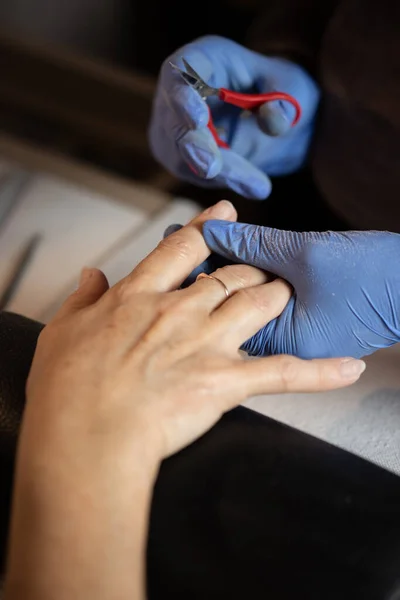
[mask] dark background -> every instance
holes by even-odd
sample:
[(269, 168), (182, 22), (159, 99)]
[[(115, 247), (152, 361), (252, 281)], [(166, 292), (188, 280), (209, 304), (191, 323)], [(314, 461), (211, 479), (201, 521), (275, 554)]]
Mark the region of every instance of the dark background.
[(248, 28), (257, 14), (259, 5), (263, 5), (262, 0), (204, 0), (184, 3), (176, 0), (154, 0), (150, 1), (122, 0), (41, 0), (2, 0), (0, 7), (0, 26), (40, 39), (50, 44), (62, 45), (79, 53), (91, 56), (156, 76), (162, 60), (178, 47), (201, 35), (213, 33), (230, 37), (240, 42), (244, 41)]
[[(0, 129), (25, 138), (115, 174), (167, 191), (175, 196), (190, 197), (205, 207), (224, 197), (235, 203), (242, 221), (270, 225), (285, 229), (304, 230), (344, 229), (349, 228), (324, 206), (307, 171), (274, 180), (272, 196), (265, 202), (247, 201), (228, 190), (206, 190), (185, 184), (168, 175), (152, 158), (147, 141), (147, 128), (150, 117), (153, 92), (146, 89), (155, 85), (161, 63), (170, 54), (185, 43), (205, 34), (218, 34), (246, 44), (252, 24), (268, 4), (262, 0), (219, 0), (183, 3), (176, 0), (157, 0), (136, 2), (132, 0), (3, 0), (0, 4), (0, 67), (2, 74), (0, 89)], [(82, 70), (64, 72), (62, 63), (53, 58), (53, 49), (61, 49), (109, 67), (110, 72), (121, 69), (137, 79), (134, 91), (88, 75)], [(48, 57), (31, 57), (28, 49), (21, 54), (17, 48), (2, 42), (1, 29), (8, 36), (15, 33), (18, 39), (39, 41), (48, 52)], [(90, 121), (94, 115), (97, 119), (97, 130)], [(140, 79), (143, 75), (146, 81), (141, 90)], [(31, 101), (28, 94), (33, 94), (35, 102)], [(54, 111), (47, 110), (49, 101)]]

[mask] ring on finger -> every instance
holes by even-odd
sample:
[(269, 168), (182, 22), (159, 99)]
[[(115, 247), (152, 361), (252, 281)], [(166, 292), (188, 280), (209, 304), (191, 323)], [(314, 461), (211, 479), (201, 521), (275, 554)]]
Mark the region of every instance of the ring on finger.
[(201, 279), (205, 279), (205, 278), (217, 281), (223, 288), (227, 299), (231, 296), (231, 293), (223, 281), (218, 278), (218, 277), (204, 273), (201, 273), (197, 276), (196, 281), (197, 281)]

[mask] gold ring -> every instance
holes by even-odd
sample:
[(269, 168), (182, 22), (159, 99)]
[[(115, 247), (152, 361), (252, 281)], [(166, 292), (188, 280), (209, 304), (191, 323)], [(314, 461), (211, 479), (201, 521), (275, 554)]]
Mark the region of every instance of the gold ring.
[(205, 278), (214, 280), (220, 283), (222, 286), (224, 290), (226, 298), (230, 298), (230, 292), (225, 283), (215, 276), (213, 275), (209, 275), (205, 273), (201, 273), (197, 276), (196, 280), (203, 279)]

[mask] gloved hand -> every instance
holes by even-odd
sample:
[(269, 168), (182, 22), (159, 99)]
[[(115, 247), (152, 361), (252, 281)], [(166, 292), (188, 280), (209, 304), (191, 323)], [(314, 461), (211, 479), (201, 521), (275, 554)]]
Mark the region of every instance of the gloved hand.
[(378, 349), (390, 346), (400, 341), (400, 234), (374, 231), (338, 233), (334, 232), (316, 233), (299, 233), (224, 221), (208, 221), (203, 228), (205, 240), (210, 249), (229, 260), (255, 266), (284, 278), (293, 286), (294, 294), (281, 316), (271, 322), (246, 343), (243, 349), (252, 355), (291, 354), (303, 358), (314, 358), (348, 356), (359, 358), (372, 353)]
[[(269, 195), (272, 186), (267, 175), (280, 175), (295, 171), (304, 163), (313, 131), (313, 122), (319, 99), (319, 92), (315, 83), (301, 67), (284, 59), (266, 57), (243, 47), (230, 40), (214, 36), (202, 38), (180, 49), (166, 60), (161, 69), (149, 133), (150, 144), (155, 157), (173, 174), (196, 185), (222, 188), (227, 187), (248, 198), (263, 199)], [(212, 86), (228, 88), (243, 92), (257, 91), (262, 92), (282, 91), (293, 95), (302, 106), (302, 117), (295, 127), (291, 127), (295, 112), (293, 106), (286, 102), (277, 101), (264, 104), (259, 110), (256, 117), (240, 118), (240, 110), (223, 103), (216, 98), (209, 98), (206, 103), (194, 89), (187, 85), (176, 71), (170, 66), (170, 61), (183, 68), (182, 57)], [(225, 130), (225, 138), (232, 149), (219, 149), (207, 127), (209, 117), (207, 103), (211, 108), (216, 126)]]

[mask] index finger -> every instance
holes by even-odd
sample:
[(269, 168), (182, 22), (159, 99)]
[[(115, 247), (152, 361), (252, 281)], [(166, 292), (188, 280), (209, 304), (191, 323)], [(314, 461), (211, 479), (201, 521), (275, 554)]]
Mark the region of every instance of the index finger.
[(187, 46), (178, 51), (163, 63), (160, 76), (160, 85), (163, 98), (166, 103), (174, 112), (179, 119), (182, 119), (189, 129), (206, 128), (209, 119), (209, 115), (207, 105), (197, 91), (187, 84), (180, 75), (171, 65), (171, 63), (185, 71), (186, 70), (182, 60), (183, 56), (195, 70), (199, 72), (203, 79), (207, 81), (212, 73), (212, 66), (210, 61), (204, 53), (193, 44), (191, 46)]
[(209, 256), (210, 252), (204, 240), (202, 233), (202, 225), (207, 220), (217, 218), (235, 221), (237, 217), (236, 210), (230, 202), (223, 200), (201, 213), (187, 225), (161, 241), (158, 245), (121, 283), (131, 285), (135, 291), (165, 292), (177, 289), (193, 270)]

